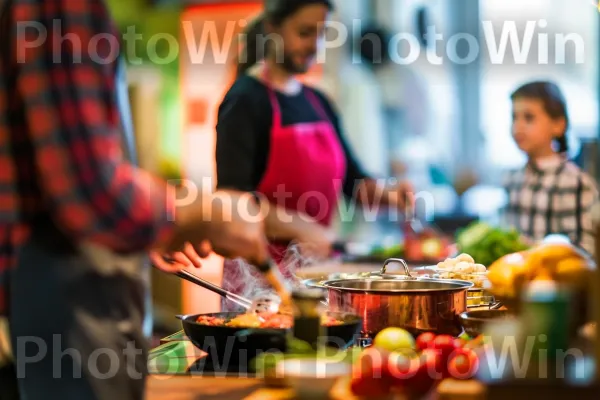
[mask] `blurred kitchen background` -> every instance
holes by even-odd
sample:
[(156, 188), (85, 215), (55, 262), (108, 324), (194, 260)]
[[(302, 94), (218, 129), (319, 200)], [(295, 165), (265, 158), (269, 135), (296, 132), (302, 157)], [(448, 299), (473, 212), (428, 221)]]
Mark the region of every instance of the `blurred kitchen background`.
[[(375, 175), (405, 177), (417, 184), (417, 189), (431, 194), (435, 205), (434, 223), (450, 230), (473, 218), (495, 219), (505, 200), (500, 184), (503, 171), (523, 165), (524, 158), (512, 141), (510, 133), (511, 112), (509, 94), (520, 84), (532, 79), (551, 79), (556, 81), (565, 93), (571, 118), (570, 141), (573, 159), (597, 178), (597, 153), (599, 101), (599, 11), (592, 0), (336, 0), (335, 20), (347, 27), (348, 37), (343, 45), (327, 51), (325, 64), (317, 66), (307, 78), (333, 98), (341, 112), (347, 135), (356, 153), (368, 170)], [(217, 106), (233, 78), (231, 61), (237, 50), (236, 38), (243, 21), (250, 21), (260, 10), (262, 1), (108, 0), (122, 33), (139, 34), (128, 38), (129, 88), (139, 161), (142, 167), (170, 179), (189, 178), (197, 183), (214, 184), (210, 179), (214, 174), (214, 130)], [(173, 313), (211, 312), (219, 308), (219, 299), (208, 292), (156, 273), (153, 279), (156, 320), (172, 333)], [(527, 21), (537, 21), (529, 61), (517, 66), (509, 43), (503, 65), (491, 65), (483, 36), (483, 21), (490, 21), (499, 41), (508, 21), (514, 21), (522, 40)], [(445, 37), (438, 45), (436, 54), (444, 57), (447, 38), (458, 33), (467, 33), (478, 39), (482, 56), (464, 66), (446, 60), (438, 66), (427, 60), (426, 54), (435, 50), (422, 36), (429, 25)], [(385, 48), (390, 36), (400, 31), (418, 38), (419, 59), (405, 66), (385, 58), (379, 60), (372, 44), (380, 39)], [(385, 223), (371, 225), (356, 219), (339, 225), (343, 234), (355, 240), (395, 240), (396, 228)], [(220, 284), (222, 259), (213, 256), (198, 275)], [(558, 34), (572, 35), (573, 40), (567, 44), (564, 63), (555, 63), (554, 36)], [(550, 47), (548, 64), (538, 62), (538, 51), (547, 36)], [(194, 43), (207, 46), (195, 55)], [(406, 57), (409, 50), (401, 48), (399, 55)]]

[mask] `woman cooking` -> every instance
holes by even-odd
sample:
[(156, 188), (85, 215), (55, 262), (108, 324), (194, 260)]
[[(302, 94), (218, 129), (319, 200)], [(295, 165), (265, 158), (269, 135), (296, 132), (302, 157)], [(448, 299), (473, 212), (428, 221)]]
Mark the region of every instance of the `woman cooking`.
[[(247, 30), (247, 46), (240, 59), (237, 78), (223, 100), (218, 113), (216, 155), (218, 188), (256, 193), (261, 202), (267, 202), (266, 229), (270, 238), (279, 242), (296, 242), (304, 256), (317, 257), (329, 257), (334, 236), (329, 228), (341, 192), (349, 198), (358, 193), (356, 200), (361, 203), (382, 204), (402, 209), (412, 194), (409, 184), (400, 184), (388, 187), (368, 176), (361, 168), (343, 137), (339, 116), (331, 102), (319, 91), (304, 85), (295, 77), (308, 71), (316, 54), (318, 42), (323, 38), (325, 25), (332, 8), (331, 0), (265, 0), (265, 11)], [(248, 279), (249, 269), (239, 268), (234, 261), (226, 261), (224, 269), (223, 284), (227, 289), (237, 293), (247, 292), (252, 288)], [(285, 277), (292, 278), (292, 272), (288, 263), (281, 263), (287, 246), (273, 246), (272, 253)]]

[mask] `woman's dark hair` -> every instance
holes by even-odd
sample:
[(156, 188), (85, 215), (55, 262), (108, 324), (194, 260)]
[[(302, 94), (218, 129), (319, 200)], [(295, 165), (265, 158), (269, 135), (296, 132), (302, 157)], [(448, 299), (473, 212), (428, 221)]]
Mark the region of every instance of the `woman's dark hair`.
[(562, 153), (568, 152), (568, 145), (566, 133), (569, 127), (569, 120), (566, 102), (564, 97), (560, 89), (555, 83), (547, 81), (535, 81), (523, 85), (511, 94), (511, 100), (522, 98), (540, 100), (543, 104), (544, 110), (551, 118), (555, 119), (564, 118), (565, 122), (565, 130), (560, 137), (555, 138), (559, 148), (558, 151)]
[(271, 24), (277, 27), (288, 18), (293, 15), (303, 7), (314, 4), (321, 4), (333, 11), (333, 4), (331, 0), (264, 0), (264, 9), (260, 16), (250, 23), (244, 31), (246, 43), (242, 51), (238, 60), (237, 71), (238, 76), (243, 74), (259, 61), (265, 57), (265, 51), (264, 46), (260, 45), (259, 37), (266, 34), (265, 29), (266, 24)]

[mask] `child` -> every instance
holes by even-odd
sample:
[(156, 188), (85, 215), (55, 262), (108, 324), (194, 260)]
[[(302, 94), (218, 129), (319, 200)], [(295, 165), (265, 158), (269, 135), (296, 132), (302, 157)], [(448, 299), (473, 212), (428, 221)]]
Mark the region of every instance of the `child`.
[(529, 238), (538, 241), (550, 234), (561, 234), (569, 237), (571, 242), (593, 255), (595, 234), (593, 230), (591, 210), (598, 197), (598, 190), (595, 181), (574, 164), (567, 160), (566, 154), (568, 149), (566, 134), (569, 124), (566, 103), (560, 90), (553, 82), (530, 82), (517, 89), (511, 96), (513, 105), (512, 126), (512, 135), (519, 148), (528, 155), (528, 163), (524, 168), (510, 173), (505, 185), (509, 198), (506, 214), (507, 222)]

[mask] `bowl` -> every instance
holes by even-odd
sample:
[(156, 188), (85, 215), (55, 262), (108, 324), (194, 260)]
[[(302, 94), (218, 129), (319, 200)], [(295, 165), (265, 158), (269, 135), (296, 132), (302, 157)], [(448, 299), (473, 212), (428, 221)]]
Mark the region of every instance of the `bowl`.
[(485, 324), (493, 320), (504, 319), (513, 319), (515, 315), (507, 310), (476, 310), (474, 311), (469, 311), (461, 313), (460, 316), (461, 323), (466, 333), (473, 338), (483, 334)]
[(315, 358), (309, 358), (287, 359), (282, 361), (277, 364), (276, 369), (277, 376), (282, 377), (286, 384), (294, 390), (298, 399), (328, 399), (331, 391), (338, 379), (348, 376), (351, 372), (352, 366), (346, 362)]

